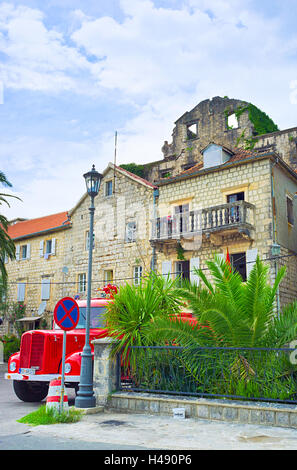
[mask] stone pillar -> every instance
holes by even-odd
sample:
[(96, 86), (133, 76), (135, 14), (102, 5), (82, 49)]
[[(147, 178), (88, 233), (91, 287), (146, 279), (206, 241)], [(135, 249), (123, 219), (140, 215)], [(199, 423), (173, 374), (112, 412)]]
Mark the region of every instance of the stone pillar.
[(92, 342), (94, 346), (94, 362), (93, 385), (94, 392), (96, 399), (96, 406), (105, 406), (107, 402), (109, 395), (119, 389), (120, 381), (120, 364), (119, 357), (114, 358), (110, 358), (110, 355), (112, 339), (108, 337), (100, 339), (97, 339)]

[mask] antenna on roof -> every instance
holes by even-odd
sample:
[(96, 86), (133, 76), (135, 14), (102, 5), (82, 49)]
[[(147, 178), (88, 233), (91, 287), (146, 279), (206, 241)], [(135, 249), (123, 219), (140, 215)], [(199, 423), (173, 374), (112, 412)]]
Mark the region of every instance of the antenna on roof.
[(116, 175), (115, 171), (116, 167), (117, 148), (117, 131), (115, 131), (115, 140), (114, 157), (114, 178), (113, 189), (113, 193), (115, 193), (115, 181)]

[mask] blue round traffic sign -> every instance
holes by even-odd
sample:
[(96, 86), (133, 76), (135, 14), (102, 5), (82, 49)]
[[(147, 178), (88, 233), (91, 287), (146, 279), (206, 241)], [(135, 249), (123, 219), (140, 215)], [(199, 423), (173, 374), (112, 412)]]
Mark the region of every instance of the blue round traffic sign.
[(54, 321), (61, 329), (66, 331), (74, 329), (77, 325), (79, 320), (79, 307), (77, 303), (73, 298), (69, 297), (65, 297), (58, 301), (55, 307), (54, 312)]

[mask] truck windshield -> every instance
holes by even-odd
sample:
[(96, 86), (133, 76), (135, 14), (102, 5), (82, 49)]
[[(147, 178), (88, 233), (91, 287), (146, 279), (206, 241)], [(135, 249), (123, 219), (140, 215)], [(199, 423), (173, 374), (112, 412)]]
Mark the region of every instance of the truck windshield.
[[(90, 328), (104, 328), (105, 326), (105, 320), (103, 316), (106, 311), (106, 307), (91, 307), (90, 312)], [(83, 329), (85, 328), (86, 316), (86, 307), (81, 307), (79, 308), (80, 314), (79, 321), (76, 327), (76, 329)]]

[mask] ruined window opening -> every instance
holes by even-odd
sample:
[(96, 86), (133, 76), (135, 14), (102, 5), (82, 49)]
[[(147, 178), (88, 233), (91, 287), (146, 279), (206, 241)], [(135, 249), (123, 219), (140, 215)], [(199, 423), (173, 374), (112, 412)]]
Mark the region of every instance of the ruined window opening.
[(198, 138), (198, 122), (196, 122), (187, 125), (187, 140), (189, 140), (193, 139)]
[(235, 113), (231, 114), (227, 117), (227, 125), (228, 129), (237, 129), (239, 126), (238, 119)]

